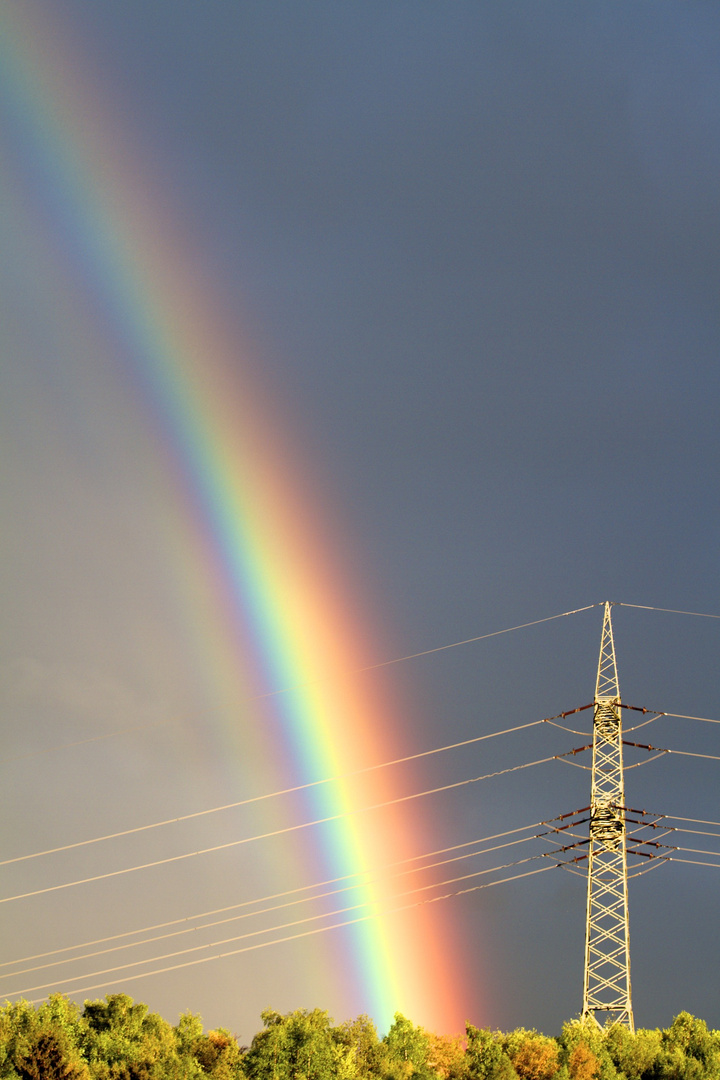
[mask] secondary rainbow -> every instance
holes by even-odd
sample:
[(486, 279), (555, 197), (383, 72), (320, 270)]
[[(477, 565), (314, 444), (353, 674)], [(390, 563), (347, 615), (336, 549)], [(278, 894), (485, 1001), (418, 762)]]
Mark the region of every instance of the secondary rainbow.
[[(15, 111), (15, 121), (55, 224), (70, 241), (99, 303), (121, 340), (166, 448), (184, 518), (185, 538), (177, 538), (176, 555), (188, 580), (195, 574), (212, 598), (214, 628), (205, 635), (209, 678), (231, 681), (236, 694), (239, 671), (246, 700), (259, 699), (286, 740), (299, 782), (338, 775), (394, 757), (401, 732), (378, 676), (359, 671), (373, 659), (366, 630), (323, 507), (318, 505), (293, 448), (278, 433), (288, 425), (263, 398), (247, 364), (238, 378), (238, 356), (245, 348), (226, 317), (215, 309), (210, 286), (191, 271), (194, 262), (136, 156), (125, 149), (100, 95), (78, 76), (79, 64), (44, 5), (7, 5), (0, 17), (3, 78)], [(352, 927), (353, 955), (350, 977), (364, 984), (367, 1009), (386, 1029), (396, 1008), (439, 1031), (457, 1027), (463, 1007), (441, 904), (417, 908), (400, 916), (383, 913), (386, 884), (366, 884), (352, 902), (363, 901), (374, 916)], [(348, 779), (316, 788), (311, 798), (316, 816), (343, 815), (322, 831), (326, 863), (336, 875), (363, 874), (370, 868), (423, 850), (422, 841), (402, 809), (385, 810), (381, 830), (373, 814), (348, 814), (353, 808), (387, 800), (395, 794), (392, 770), (382, 770), (352, 784)]]

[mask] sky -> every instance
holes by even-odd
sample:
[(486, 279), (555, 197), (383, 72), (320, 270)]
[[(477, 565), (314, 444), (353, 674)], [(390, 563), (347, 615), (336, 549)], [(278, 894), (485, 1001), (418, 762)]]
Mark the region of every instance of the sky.
[[(643, 729), (649, 743), (694, 754), (720, 754), (717, 727), (689, 716), (720, 720), (716, 678), (720, 606), (716, 496), (720, 238), (720, 12), (705, 3), (311, 2), (20, 0), (0, 16), (0, 406), (3, 611), (0, 668), (4, 745), (0, 816), (7, 860), (212, 809), (520, 726), (592, 701), (604, 601), (612, 601), (620, 685), (626, 703), (675, 714)], [(388, 914), (395, 885), (380, 866), (536, 823), (588, 805), (590, 774), (555, 761), (362, 814), (357, 809), (555, 755), (588, 741), (545, 724), (355, 778), (322, 803), (313, 789), (5, 866), (0, 900), (0, 997), (65, 991), (77, 1000), (123, 989), (173, 1021), (187, 1008), (249, 1041), (264, 1009), (325, 1008), (338, 1022), (367, 1011), (385, 1031), (395, 1008), (434, 1030), (526, 1026), (554, 1033), (581, 1009), (585, 881), (558, 869)], [(683, 854), (715, 866), (668, 862), (630, 884), (632, 981), (636, 1024), (658, 1027), (685, 1008), (718, 1027), (717, 856)], [(366, 895), (368, 922), (267, 945), (292, 918), (328, 925), (348, 894), (257, 916), (265, 935), (218, 946), (249, 927), (233, 923), (145, 944), (132, 957), (160, 958), (200, 942), (206, 951), (152, 962), (146, 971), (255, 943), (263, 947), (133, 980), (138, 969), (92, 974), (130, 961), (128, 952), (79, 957), (108, 946), (80, 947), (50, 970), (29, 957), (216, 910), (339, 877), (351, 868), (383, 883)], [(717, 760), (669, 755), (627, 774), (629, 806), (717, 823)], [(424, 899), (503, 876), (492, 868), (546, 850), (538, 840), (484, 856), (488, 877), (439, 886), (479, 865), (442, 865)], [(316, 816), (345, 814), (359, 825), (296, 828)], [(717, 852), (717, 836), (686, 834), (673, 844)], [(128, 868), (176, 856), (176, 862), (134, 872)], [(587, 734), (589, 712), (566, 723)], [(505, 874), (552, 866), (538, 859)]]

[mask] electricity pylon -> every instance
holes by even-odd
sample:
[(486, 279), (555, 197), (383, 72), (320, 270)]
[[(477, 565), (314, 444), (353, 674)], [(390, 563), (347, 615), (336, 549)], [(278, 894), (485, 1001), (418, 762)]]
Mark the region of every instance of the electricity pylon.
[(585, 960), (582, 1019), (591, 1017), (599, 1024), (601, 1016), (607, 1023), (621, 1023), (635, 1031), (631, 1001), (626, 835), (620, 696), (611, 619), (611, 605), (608, 601), (605, 606), (594, 703), (591, 807), (590, 818)]

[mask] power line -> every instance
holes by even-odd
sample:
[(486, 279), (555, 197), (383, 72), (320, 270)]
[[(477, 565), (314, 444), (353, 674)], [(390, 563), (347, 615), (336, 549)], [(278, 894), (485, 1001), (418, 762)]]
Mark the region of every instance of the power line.
[(720, 755), (714, 755), (697, 753), (682, 751), (674, 749), (669, 749), (662, 752), (676, 755), (687, 756), (711, 760), (720, 760)]
[(338, 820), (355, 814), (364, 813), (465, 786), (484, 780), (546, 763), (557, 759), (556, 754), (547, 757), (460, 781), (348, 811), (343, 812), (229, 842), (112, 871), (0, 899), (0, 904), (45, 894), (122, 875), (171, 863), (202, 855), (216, 852), (259, 840), (267, 839)]
[[(392, 914), (448, 899), (523, 878), (546, 872), (556, 868), (554, 865), (547, 865), (493, 882), (454, 891), (440, 896), (429, 898), (386, 911), (369, 914), (323, 927), (317, 928), (270, 941), (255, 944), (209, 957), (205, 957), (159, 969), (130, 976), (125, 976), (125, 981), (148, 977), (234, 955), (314, 935), (334, 929), (366, 921), (386, 915)], [(107, 986), (108, 981), (90, 986), (75, 988), (71, 994), (81, 994)], [(44, 1000), (42, 997), (28, 1002), (35, 1005)]]
[(667, 820), (677, 820), (689, 823), (710, 825), (716, 827), (720, 827), (720, 822), (701, 819), (694, 819), (687, 817), (683, 817), (675, 815), (660, 815)]
[(660, 750), (651, 757), (633, 764), (624, 766), (625, 772), (629, 771), (635, 768), (644, 766), (657, 760), (671, 751)]
[[(330, 911), (297, 919), (293, 921), (248, 932), (202, 945), (194, 946), (142, 960), (135, 961), (90, 973), (24, 988), (20, 990), (10, 992), (8, 996), (15, 996), (31, 992), (46, 987), (56, 986), (66, 982), (113, 973), (133, 967), (195, 952), (246, 939), (335, 916), (366, 907), (373, 902), (367, 900)], [(526, 858), (473, 873), (403, 891), (390, 898), (394, 899), (473, 879), (487, 874), (525, 864), (530, 861), (536, 860), (542, 856), (531, 856)]]
[(639, 609), (693, 616), (704, 617), (715, 619), (720, 619), (720, 615), (714, 614), (702, 613), (673, 609), (669, 609), (645, 605), (641, 605), (619, 602), (613, 602), (615, 606), (620, 606)]
[(566, 732), (578, 735), (584, 737), (588, 737), (589, 733), (583, 731), (579, 731), (557, 723), (549, 719), (544, 722), (551, 724), (551, 726), (555, 727)]
[(668, 861), (684, 863), (684, 864), (720, 868), (720, 861), (715, 863), (697, 860), (691, 860), (679, 858), (675, 856), (671, 856)]
[(628, 880), (633, 879), (646, 874), (671, 861), (669, 857), (656, 857), (641, 869), (628, 874)]
[(223, 805), (96, 837), (0, 861), (0, 866), (7, 865), (123, 837), (229, 810), (351, 778), (363, 774), (467, 746), (496, 737), (533, 727), (546, 722), (552, 722), (553, 718), (537, 720), (455, 743), (395, 759), (319, 780), (313, 781)]
[(36, 757), (46, 754), (73, 748), (95, 742), (103, 741), (112, 738), (136, 732), (149, 732), (157, 728), (178, 722), (172, 718), (145, 725), (136, 725), (121, 730), (98, 735), (52, 747), (46, 747), (24, 754), (17, 755), (3, 759), (5, 763), (10, 763)]
[[(382, 661), (359, 668), (353, 673), (359, 673), (374, 670), (436, 653), (498, 636), (583, 612), (600, 605), (596, 603), (579, 608), (492, 632), (457, 641), (451, 643), (388, 660)], [(258, 696), (258, 698), (266, 698), (290, 692), (312, 684), (308, 682), (305, 682), (274, 690)]]
[(720, 720), (709, 718), (696, 716), (692, 716), (684, 714), (676, 714), (668, 712), (659, 714), (665, 716), (677, 718), (682, 718), (718, 724), (720, 724)]
[[(503, 730), (435, 749), (410, 755), (377, 765), (369, 766), (338, 776), (315, 781), (267, 794), (225, 805), (150, 824), (95, 838), (68, 845), (7, 860), (0, 862), (0, 866), (38, 857), (42, 855), (65, 851), (111, 839), (145, 831), (167, 825), (182, 822), (224, 810), (242, 806), (293, 792), (297, 792), (339, 780), (345, 777), (349, 777), (373, 771), (373, 770), (383, 768), (450, 750), (471, 745), (475, 743), (501, 735), (524, 730), (538, 725), (542, 723), (550, 723), (557, 727), (568, 731), (573, 730), (552, 722), (558, 717), (538, 720)], [(563, 759), (566, 755), (553, 755), (542, 759), (503, 769), (497, 771), (428, 790), (408, 795), (369, 806), (347, 811), (315, 820), (294, 825), (256, 836), (246, 837), (242, 839), (208, 848), (175, 856), (136, 866), (126, 868), (84, 879), (59, 885), (12, 897), (6, 897), (0, 901), (2, 903), (12, 900), (24, 898), (58, 890), (107, 878), (180, 860), (225, 849), (253, 841), (291, 832), (343, 818), (350, 814), (366, 812), (372, 810), (376, 810), (417, 798), (457, 788), (483, 780), (513, 772), (558, 759)], [(92, 953), (70, 957), (23, 971), (13, 971), (12, 976), (25, 974), (35, 970), (39, 970), (71, 963), (76, 960), (79, 962), (87, 960), (95, 956), (131, 948), (137, 946), (138, 948), (145, 947), (154, 942), (194, 932), (199, 933), (205, 932), (214, 927), (230, 922), (257, 916), (258, 918), (268, 915), (273, 912), (292, 907), (300, 903), (315, 902), (343, 893), (352, 893), (359, 889), (366, 888), (378, 883), (371, 880), (359, 880), (354, 884), (348, 885), (319, 893), (315, 892), (305, 896), (263, 908), (257, 906), (262, 900), (248, 901), (232, 906), (235, 908), (256, 905), (256, 909), (251, 911), (199, 925), (189, 927), (169, 933), (160, 934), (154, 937), (142, 939), (118, 945)], [(132, 962), (89, 974), (73, 977), (68, 981), (73, 982), (96, 977), (114, 972), (149, 964), (200, 951), (251, 938), (261, 937), (317, 921), (330, 919), (365, 908), (370, 904), (376, 902), (371, 899), (367, 899), (353, 904), (318, 914), (310, 915), (277, 925), (254, 930), (218, 941), (203, 945), (192, 946), (191, 948), (183, 949), (160, 956)], [(546, 865), (539, 870), (530, 871), (493, 881), (488, 882), (472, 887), (450, 892), (443, 896), (436, 896), (428, 897), (415, 903), (404, 905), (386, 912), (375, 912), (371, 915), (362, 916), (335, 923), (329, 926), (324, 926), (271, 941), (262, 941), (245, 947), (222, 953), (215, 957), (206, 957), (189, 961), (187, 963), (175, 964), (168, 968), (164, 968), (157, 971), (145, 972), (129, 976), (129, 978), (140, 978), (183, 967), (213, 959), (218, 959), (224, 956), (228, 956), (273, 944), (292, 940), (298, 937), (305, 937), (312, 934), (335, 928), (337, 926), (343, 926), (363, 921), (369, 918), (374, 918), (381, 914), (389, 914), (393, 911), (399, 911), (444, 899), (474, 891), (478, 889), (491, 887), (495, 885), (534, 874), (555, 867)], [(561, 848), (548, 852), (544, 852), (542, 856), (531, 856), (527, 858), (488, 868), (446, 880), (420, 886), (388, 896), (386, 900), (391, 902), (400, 898), (439, 889), (451, 885), (467, 881), (485, 875), (503, 872), (504, 870), (517, 867), (539, 858), (546, 858), (571, 851), (588, 842), (585, 838), (576, 837), (574, 833), (566, 833), (568, 838), (573, 837), (578, 842), (569, 844)], [(528, 842), (529, 840), (539, 838), (546, 835), (541, 833), (535, 836), (526, 836), (498, 844), (492, 847), (469, 851), (430, 863), (426, 862), (413, 868), (405, 869), (390, 876), (396, 878), (414, 874), (424, 873), (458, 861), (483, 855)], [(433, 649), (373, 665), (359, 670), (368, 670), (430, 654), (499, 635), (542, 623), (587, 610), (597, 605), (591, 605), (587, 607), (538, 620), (503, 630), (443, 646)], [(720, 866), (720, 863), (712, 863), (695, 860), (684, 859), (677, 856), (672, 857), (638, 850), (633, 850), (630, 854), (642, 855), (653, 861), (645, 866), (642, 862), (635, 864), (644, 868), (638, 874), (654, 868), (661, 862), (674, 861), (695, 865), (712, 866)], [(521, 832), (536, 826), (528, 826), (518, 830), (510, 830), (506, 833), (498, 834), (494, 837), (488, 837), (481, 840), (468, 842), (434, 853), (414, 857), (410, 860), (403, 860), (404, 863), (413, 862), (418, 862), (432, 858), (436, 855), (451, 851), (457, 851), (484, 843), (491, 839), (500, 838), (515, 832)], [(720, 755), (714, 755), (653, 747), (640, 744), (633, 743), (627, 745), (632, 745), (648, 751), (657, 751), (658, 755), (668, 753), (674, 753), (681, 756), (688, 756), (711, 760), (720, 760)], [(651, 841), (641, 841), (634, 837), (631, 840), (640, 845), (651, 844), (656, 847), (661, 847), (680, 853), (713, 856), (720, 859), (720, 852), (711, 851), (681, 847), (671, 847)], [(714, 719), (661, 712), (635, 726), (639, 728), (645, 726), (661, 716), (666, 716), (696, 720), (715, 723), (720, 723), (720, 721)], [(674, 831), (690, 834), (703, 835), (714, 837), (720, 836), (720, 834), (710, 833), (699, 830), (679, 829), (675, 827), (669, 827)], [(299, 892), (308, 892), (322, 886), (321, 882), (320, 885), (306, 886), (296, 890), (290, 890), (285, 894), (276, 895), (295, 895)], [(126, 934), (116, 935), (107, 939), (100, 939), (101, 942), (105, 940), (118, 940), (119, 938), (132, 936), (136, 937), (144, 931), (133, 931)], [(648, 610), (665, 611), (688, 615), (702, 616), (703, 613), (674, 611), (674, 609), (648, 608)], [(62, 952), (76, 951), (83, 946), (75, 946), (60, 950), (56, 950), (51, 954), (41, 954), (44, 955), (57, 955)], [(558, 715), (564, 718), (572, 713), (582, 711), (582, 709), (591, 708), (593, 704)], [(15, 994), (23, 994), (41, 987), (30, 987), (25, 990), (13, 992)], [(157, 924), (160, 926), (177, 924), (179, 922), (189, 920), (174, 920), (173, 923)], [(351, 877), (360, 877), (361, 875), (346, 875), (346, 879), (334, 879), (334, 881), (346, 880)], [(683, 820), (691, 822), (699, 819), (674, 818), (673, 820)], [(210, 912), (200, 916), (188, 917), (191, 918), (202, 918), (214, 913)], [(641, 605), (623, 604), (619, 606), (634, 607), (642, 607)], [(374, 871), (364, 871), (362, 877), (365, 878)], [(568, 866), (567, 862), (555, 863), (555, 866)], [(74, 992), (79, 993), (86, 989), (91, 990), (97, 987), (88, 987)], [(24, 961), (13, 961), (11, 965), (16, 966)], [(48, 983), (43, 986), (55, 986), (59, 983)], [(711, 615), (705, 617), (720, 618), (720, 616)], [(394, 863), (389, 866), (398, 866), (402, 863)], [(225, 908), (217, 911), (232, 910), (232, 908)], [(578, 859), (570, 859), (570, 862), (578, 862)], [(706, 824), (720, 825), (720, 823), (713, 823), (709, 822)], [(97, 737), (102, 738), (112, 737), (109, 735)], [(281, 690), (273, 693), (281, 693), (286, 692)], [(570, 751), (569, 754), (574, 754), (578, 751)], [(630, 732), (636, 728), (626, 729)], [(639, 711), (645, 712), (650, 711), (644, 709)], [(3, 964), (3, 968), (10, 964)], [(97, 740), (84, 740), (88, 742)], [(577, 731), (578, 735), (584, 734)], [(260, 695), (264, 697), (271, 695)], [(122, 731), (116, 734), (123, 734)], [(581, 859), (587, 856), (582, 856)]]
[[(287, 923), (238, 935), (222, 940), (135, 962), (65, 979), (8, 992), (5, 997), (14, 997), (35, 991), (79, 980), (117, 972), (146, 963), (150, 963), (186, 954), (285, 929), (367, 907), (371, 900)], [(393, 899), (411, 895), (473, 879), (483, 875), (515, 867), (545, 857), (545, 853), (480, 871), (398, 893)], [(381, 913), (374, 913), (294, 936), (307, 936), (311, 933), (331, 929), (376, 917), (380, 914), (386, 915), (418, 906), (422, 904), (474, 891), (517, 878), (511, 877), (482, 885), (467, 888), (441, 896), (387, 910)], [(216, 959), (226, 955), (232, 955), (289, 940), (294, 938), (285, 938), (268, 942), (262, 942), (213, 957), (206, 957), (182, 963), (162, 970), (171, 970), (207, 960)], [(159, 973), (159, 971), (135, 974), (122, 977), (132, 979)], [(91, 986), (73, 990), (72, 993), (81, 993), (98, 987)], [(556, 868), (552, 866), (542, 866), (542, 870)], [(523, 874), (517, 876), (530, 876)]]
[(2, 963), (0, 967), (12, 966), (78, 949), (90, 947), (126, 937), (133, 936), (226, 912), (255, 904), (264, 903), (317, 888), (321, 888), (354, 878), (359, 878), (370, 872), (379, 872), (422, 859), (443, 854), (476, 844), (483, 843), (537, 828), (546, 823), (538, 822), (526, 826), (504, 831), (471, 841), (436, 850), (432, 852), (410, 857), (380, 866), (373, 871), (360, 871), (325, 880), (311, 884), (191, 915), (92, 940), (39, 954), (33, 955)]
[(654, 716), (633, 728), (626, 729), (626, 731), (636, 730), (636, 729), (663, 717), (681, 718), (718, 724), (720, 720), (715, 719), (684, 714), (679, 714), (663, 711), (637, 707), (618, 702), (620, 708), (643, 712), (644, 713), (654, 713)]
[[(32, 971), (45, 969), (91, 958), (90, 957), (127, 948), (144, 946), (154, 941), (191, 932), (201, 932), (215, 926), (241, 918), (263, 915), (284, 907), (288, 907), (304, 901), (313, 901), (343, 892), (351, 891), (375, 883), (371, 882), (359, 882), (354, 885), (320, 894), (316, 894), (285, 904), (276, 905), (246, 913), (242, 915), (199, 926), (194, 926), (187, 929), (151, 938), (142, 939), (107, 949), (71, 957), (58, 961), (12, 972), (7, 974), (13, 977), (23, 974), (28, 974)], [(543, 824), (551, 825), (551, 832), (557, 833), (565, 827), (552, 826), (552, 822), (539, 822), (528, 825), (460, 844), (434, 852), (430, 852), (404, 859), (377, 869), (387, 869), (430, 858), (438, 854), (444, 854), (449, 851), (453, 851), (486, 843), (491, 840), (501, 838), (519, 832), (526, 832)], [(540, 833), (487, 848), (480, 849), (434, 863), (426, 863), (413, 869), (403, 871), (392, 876), (399, 877), (409, 874), (423, 872), (452, 862), (501, 850), (507, 847), (527, 842), (532, 839), (542, 838), (549, 833)], [(5, 963), (1, 966), (16, 966), (21, 963), (51, 955), (56, 955), (62, 952), (74, 951), (80, 948), (102, 943), (128, 936), (135, 936), (143, 932), (142, 929), (124, 934), (114, 935), (108, 938), (46, 953)], [(537, 856), (498, 867), (491, 868), (469, 875), (443, 882), (436, 882), (415, 890), (410, 890), (411, 893), (437, 887), (457, 881), (464, 880), (491, 872), (497, 869), (504, 869), (538, 857)], [(249, 901), (226, 908), (218, 909), (214, 912), (208, 912), (158, 925), (143, 929), (150, 930), (176, 924), (193, 919), (199, 919), (205, 916), (230, 910), (261, 902), (260, 897), (254, 901)], [(286, 893), (277, 895), (284, 896), (318, 887), (325, 883), (319, 883), (315, 886), (307, 886), (301, 889), (290, 890)], [(266, 928), (255, 933), (266, 933), (278, 928)], [(346, 875), (345, 879), (340, 878), (334, 880), (345, 880), (349, 877), (357, 877), (362, 875)], [(561, 815), (559, 819), (551, 819), (560, 820), (572, 815)], [(554, 852), (543, 853), (544, 857)], [(150, 961), (138, 961), (133, 963), (152, 962)], [(407, 891), (398, 895), (407, 895)], [(333, 913), (324, 913), (326, 917)], [(275, 897), (270, 897), (262, 899), (271, 899)], [(568, 845), (573, 847), (578, 845)], [(567, 849), (562, 847), (562, 851)]]
[[(493, 632), (473, 637), (438, 647), (411, 654), (391, 660), (381, 662), (363, 667), (359, 671), (373, 670), (382, 667), (433, 654), (442, 651), (494, 637), (586, 611), (600, 605), (596, 603), (587, 606), (540, 619), (535, 620)], [(276, 694), (286, 692), (284, 689), (272, 692)], [(287, 689), (294, 689), (297, 687), (291, 687)]]
[[(388, 877), (367, 881), (359, 881), (353, 884), (297, 898), (292, 900), (220, 919), (215, 921), (136, 940), (42, 964), (8, 973), (7, 977), (14, 977), (32, 972), (88, 959), (92, 957), (126, 949), (147, 945), (153, 942), (190, 933), (201, 932), (212, 927), (243, 919), (259, 917), (276, 911), (303, 903), (311, 902), (368, 887), (390, 879), (420, 873), (466, 859), (495, 852), (536, 839), (546, 834), (532, 834), (525, 837), (438, 861), (403, 870)], [(261, 903), (260, 899), (241, 903), (228, 908), (220, 909), (216, 912), (209, 912), (164, 924), (160, 924), (160, 928), (181, 922), (204, 918), (213, 914)], [(3, 967), (14, 966), (61, 952), (74, 951), (84, 946), (80, 945), (37, 956), (4, 963)], [(431, 853), (404, 860), (367, 873), (377, 872), (410, 862), (430, 858), (435, 854), (444, 854), (445, 852)], [(456, 850), (462, 847), (468, 847), (487, 842), (490, 837), (458, 845), (447, 850)], [(136, 936), (144, 931), (138, 930), (124, 935), (116, 935), (93, 944), (99, 944), (125, 936)], [(290, 891), (282, 896), (321, 887), (320, 884)], [(524, 827), (523, 831), (538, 827), (538, 825)]]
[(687, 853), (709, 855), (713, 855), (720, 858), (720, 852), (702, 849), (694, 849), (682, 846), (677, 846), (675, 850)]
[[(389, 666), (406, 661), (501, 635), (586, 611), (600, 605), (592, 604), (581, 608), (547, 617), (497, 631), (454, 642), (413, 654), (382, 661), (353, 670), (350, 674), (356, 674)], [(145, 731), (157, 726), (170, 724), (177, 721), (170, 719), (149, 725), (142, 725), (78, 741), (17, 756), (6, 760), (13, 761), (26, 759), (45, 753), (53, 752), (123, 735), (135, 731)], [(249, 700), (259, 700), (291, 692), (312, 684), (318, 680), (311, 680), (252, 696)]]
[(649, 724), (654, 722), (659, 719), (663, 716), (669, 714), (659, 713), (648, 718), (650, 719), (645, 720), (639, 724), (623, 729), (626, 734), (637, 730)]
[[(356, 674), (385, 667), (498, 636), (583, 612), (602, 605), (600, 602), (583, 607), (485, 634), (476, 636), (418, 652), (368, 665), (352, 671)], [(149, 725), (142, 725), (49, 748), (42, 749), (8, 759), (10, 761), (24, 760), (33, 757), (119, 736), (137, 731), (146, 731), (152, 728), (177, 722), (173, 720), (165, 720)], [(718, 619), (720, 615), (684, 611), (618, 602), (612, 602), (617, 606)], [(302, 682), (254, 696), (249, 700), (259, 700), (291, 692), (311, 684), (311, 682)], [(693, 717), (680, 717), (701, 720), (707, 718)], [(681, 716), (667, 713), (659, 715)], [(709, 722), (720, 723), (717, 719)]]
[(675, 832), (692, 835), (698, 835), (707, 836), (720, 839), (720, 833), (713, 832), (709, 832), (705, 830), (690, 830), (671, 826), (670, 829)]
[[(622, 739), (624, 745), (645, 750), (649, 752), (655, 752), (654, 756), (646, 761), (640, 762), (633, 765), (625, 766), (625, 771), (657, 759), (658, 757), (668, 754), (692, 757), (711, 760), (720, 760), (720, 755), (705, 754), (697, 752), (690, 752), (672, 748), (662, 748), (648, 744), (641, 744)], [(592, 748), (592, 744), (588, 744), (574, 749), (562, 754), (555, 756), (559, 759), (568, 757)]]

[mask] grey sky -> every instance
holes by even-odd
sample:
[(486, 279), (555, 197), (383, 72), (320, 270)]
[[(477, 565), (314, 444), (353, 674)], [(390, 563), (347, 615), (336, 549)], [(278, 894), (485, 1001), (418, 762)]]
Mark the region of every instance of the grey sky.
[[(243, 321), (256, 344), (263, 381), (304, 442), (321, 497), (336, 508), (359, 579), (373, 598), (381, 656), (408, 654), (607, 599), (718, 614), (717, 431), (720, 239), (720, 11), (702, 3), (282, 3), (67, 0), (60, 17), (167, 197), (167, 208), (192, 238), (201, 278), (214, 281), (219, 303)], [(35, 219), (32, 168), (11, 125), (5, 169), (30, 183), (27, 204), (1, 216), (3, 484), (6, 488), (2, 694), (10, 751), (16, 757), (138, 724), (146, 733), (115, 741), (105, 755), (89, 747), (8, 764), (1, 810), (6, 842), (19, 854), (114, 821), (123, 798), (132, 825), (161, 816), (180, 785), (194, 808), (221, 801), (232, 788), (222, 749), (205, 746), (198, 724), (208, 699), (182, 668), (194, 645), (178, 631), (170, 572), (162, 580), (162, 499), (147, 422), (98, 301), (78, 342), (69, 312), (78, 300), (62, 279), (62, 227), (56, 265), (39, 254), (55, 223)], [(417, 750), (585, 705), (591, 699), (601, 623), (596, 611), (397, 667), (397, 687), (415, 707)], [(576, 879), (551, 874), (452, 902), (487, 1002), (487, 1014), (471, 1021), (554, 1030), (580, 1006), (584, 895)], [(631, 920), (636, 1020), (653, 1027), (687, 1007), (718, 1028), (715, 869), (669, 866), (632, 887)], [(716, 621), (616, 608), (621, 685), (627, 701), (668, 711), (719, 718)], [(248, 978), (241, 1006), (227, 969), (173, 986), (128, 985), (128, 991), (169, 1015), (187, 1007), (248, 1037), (264, 1006), (354, 1009), (355, 1000), (304, 1000), (302, 973), (267, 950)], [(506, 820), (531, 821), (585, 805), (588, 776), (568, 770), (465, 794), (433, 811), (438, 838), (457, 836), (459, 820), (491, 833)], [(630, 805), (718, 821), (717, 762), (670, 759), (629, 774)], [(50, 908), (0, 910), (4, 934), (24, 953), (54, 947), (34, 922), (84, 918), (67, 896)], [(650, 741), (705, 753), (720, 753), (713, 726), (664, 720)], [(497, 750), (498, 767), (530, 758), (544, 742), (534, 734)], [(162, 917), (162, 892), (137, 901), (143, 922)], [(197, 905), (213, 895), (214, 877), (189, 888)], [(104, 900), (118, 918), (128, 906), (127, 891)], [(180, 714), (183, 727), (167, 740), (162, 725)], [(15, 866), (9, 889), (29, 879)], [(199, 745), (195, 773), (185, 762)]]

